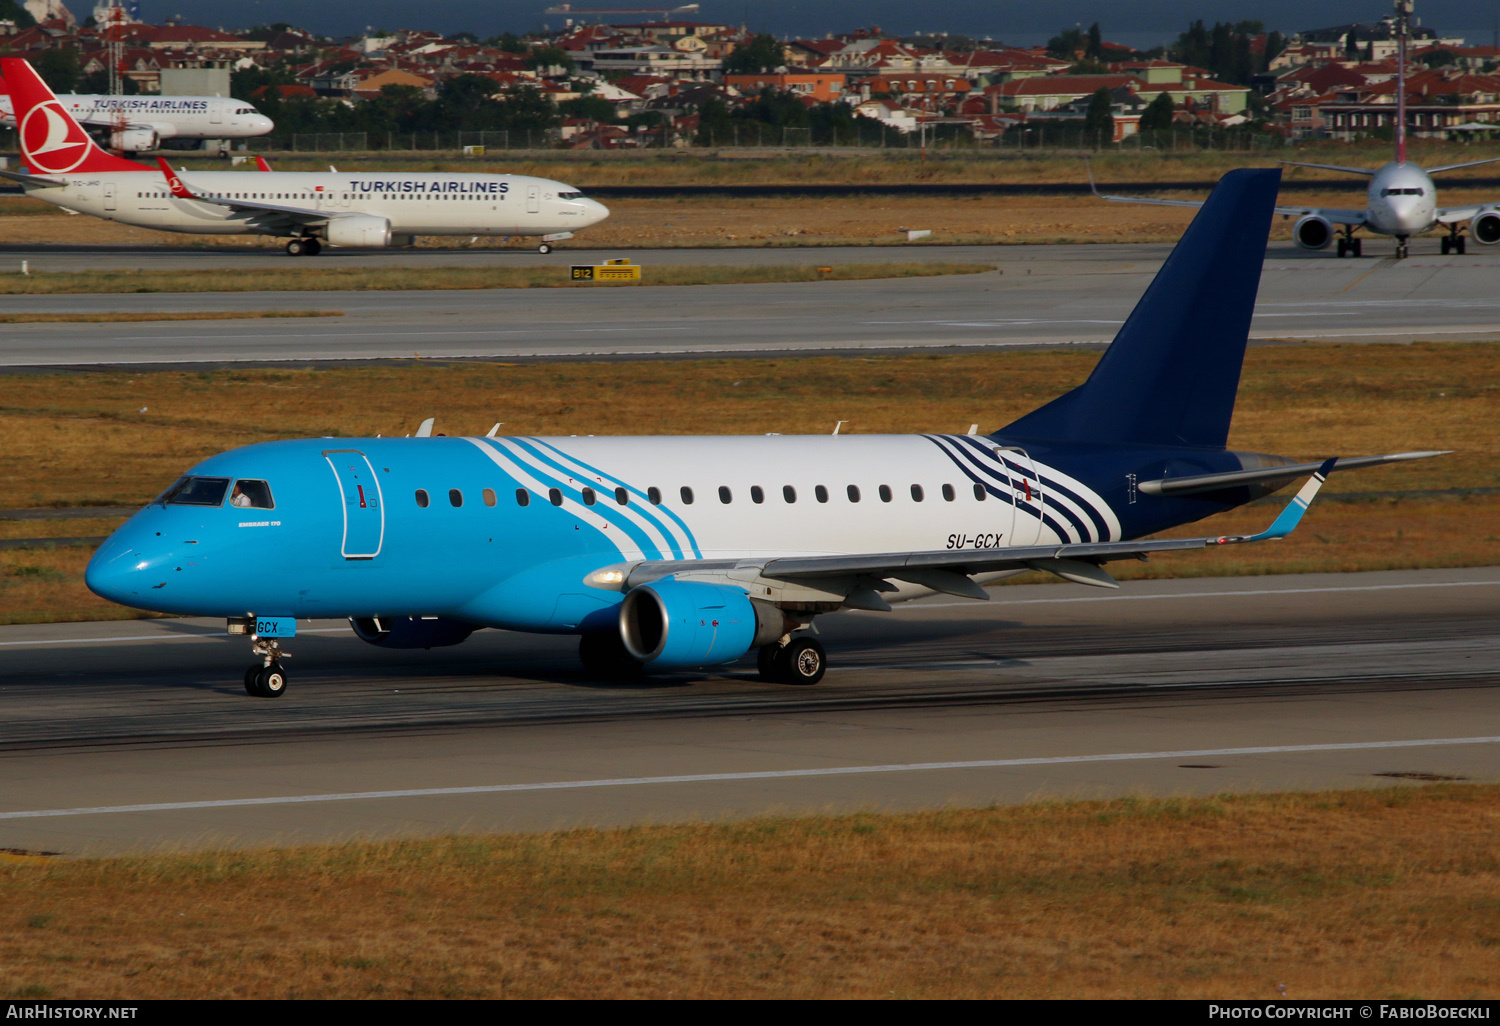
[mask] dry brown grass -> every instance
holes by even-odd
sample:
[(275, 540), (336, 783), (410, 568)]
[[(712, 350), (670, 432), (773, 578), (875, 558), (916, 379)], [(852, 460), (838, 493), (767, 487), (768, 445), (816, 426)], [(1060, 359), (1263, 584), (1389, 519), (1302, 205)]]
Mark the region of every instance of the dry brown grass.
[[(991, 264), (922, 262), (830, 265), (827, 273), (814, 266), (784, 265), (750, 266), (672, 266), (644, 268), (640, 283), (586, 282), (572, 280), (567, 267), (545, 266), (526, 268), (477, 267), (387, 268), (372, 269), (315, 267), (187, 271), (118, 271), (66, 272), (0, 275), (0, 294), (184, 293), (266, 291), (459, 290), (511, 288), (674, 286), (780, 282), (858, 280), (979, 273), (995, 269)], [(187, 314), (158, 317), (112, 314), (98, 315), (98, 319), (208, 319), (243, 316), (342, 316), (341, 312), (274, 312), (257, 314)], [(53, 315), (17, 315), (16, 320), (32, 317), (89, 320), (91, 316)]]
[(106, 323), (129, 322), (184, 321), (238, 319), (328, 317), (344, 316), (343, 311), (246, 311), (242, 312), (177, 312), (74, 314), (55, 313), (0, 314), (0, 323)]
[(1500, 817), (1500, 787), (1445, 785), (1322, 794), (1032, 804), (1014, 808), (753, 821), (62, 862), (0, 866), (0, 995), (9, 998), (715, 997), (1266, 998), (1347, 998), (1494, 998), (1500, 991), (1495, 962), (1500, 933), (1500, 858), (1493, 840)]
[[(228, 448), (273, 438), (404, 434), (430, 415), (447, 434), (484, 434), (497, 419), (516, 435), (826, 433), (839, 418), (857, 433), (963, 431), (972, 422), (991, 432), (1084, 379), (1098, 356), (1094, 352), (1037, 352), (779, 360), (710, 360), (509, 365), (412, 363), (329, 370), (232, 369), (198, 372), (11, 375), (0, 403), (0, 507), (139, 503), (155, 494), (193, 461)], [(1307, 458), (1433, 448), (1457, 448), (1457, 456), (1334, 477), (1333, 491), (1500, 486), (1500, 440), (1494, 431), (1493, 412), (1500, 389), (1500, 344), (1423, 343), (1411, 345), (1314, 345), (1253, 348), (1247, 356), (1230, 446)]]

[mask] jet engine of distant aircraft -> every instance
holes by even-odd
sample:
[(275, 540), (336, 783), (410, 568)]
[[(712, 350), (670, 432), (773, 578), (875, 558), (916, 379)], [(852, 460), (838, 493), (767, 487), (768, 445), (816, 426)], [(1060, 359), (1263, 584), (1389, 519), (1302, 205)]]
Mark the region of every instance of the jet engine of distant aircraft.
[(1301, 248), (1315, 251), (1327, 248), (1333, 238), (1333, 230), (1331, 224), (1323, 217), (1316, 215), (1308, 215), (1298, 219), (1293, 228), (1292, 235), (1296, 245)]
[(1471, 222), (1471, 233), (1474, 240), (1483, 245), (1493, 245), (1500, 242), (1500, 213), (1490, 211), (1480, 215)]

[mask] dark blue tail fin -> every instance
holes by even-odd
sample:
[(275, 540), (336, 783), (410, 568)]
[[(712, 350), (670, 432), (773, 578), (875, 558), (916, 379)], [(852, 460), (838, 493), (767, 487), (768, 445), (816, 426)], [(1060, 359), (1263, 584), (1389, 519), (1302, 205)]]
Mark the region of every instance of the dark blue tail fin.
[(998, 436), (1066, 441), (1111, 442), (1223, 448), (1226, 442), (1281, 173), (1279, 169), (1229, 171), (1219, 182), (1085, 383), (997, 432)]

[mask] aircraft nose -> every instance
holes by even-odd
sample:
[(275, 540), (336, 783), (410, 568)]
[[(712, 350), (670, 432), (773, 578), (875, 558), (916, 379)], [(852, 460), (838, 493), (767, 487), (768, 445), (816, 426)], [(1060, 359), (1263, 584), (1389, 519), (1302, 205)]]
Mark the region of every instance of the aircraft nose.
[(269, 134), (274, 128), (274, 123), (269, 117), (259, 114), (255, 114), (248, 117), (251, 129), (258, 134)]
[(160, 563), (167, 552), (154, 552), (152, 542), (159, 541), (152, 532), (143, 533), (134, 525), (127, 523), (110, 536), (91, 558), (85, 570), (85, 584), (92, 592), (110, 601), (129, 606), (144, 607), (147, 601), (145, 597), (160, 578)]
[(610, 210), (606, 206), (592, 199), (584, 199), (584, 215), (589, 225), (597, 224), (610, 216)]

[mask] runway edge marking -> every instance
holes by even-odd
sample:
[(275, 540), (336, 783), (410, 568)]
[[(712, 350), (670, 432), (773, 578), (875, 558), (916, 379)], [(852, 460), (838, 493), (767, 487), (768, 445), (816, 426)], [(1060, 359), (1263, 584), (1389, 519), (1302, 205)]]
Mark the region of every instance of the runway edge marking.
[(1391, 749), (1500, 743), (1500, 736), (1290, 745), (987, 760), (838, 767), (564, 781), (231, 799), (61, 809), (0, 812), (0, 820), (13, 820), (143, 812), (176, 811), (397, 798), (428, 797), (669, 784), (723, 782), (922, 771), (1000, 768), (1271, 754)]

